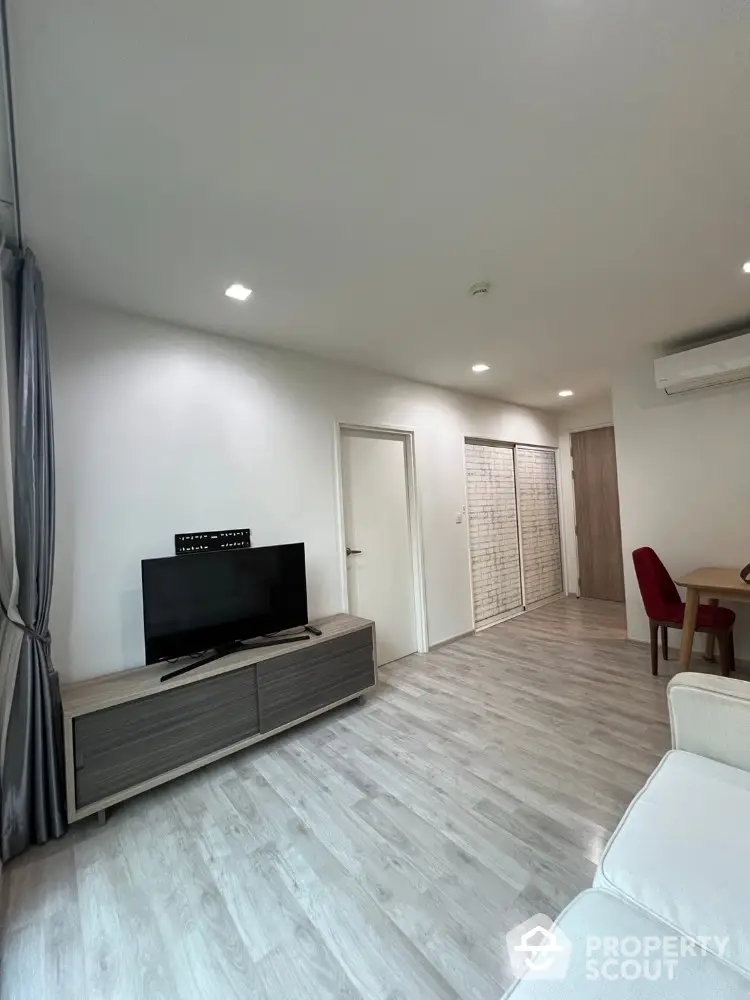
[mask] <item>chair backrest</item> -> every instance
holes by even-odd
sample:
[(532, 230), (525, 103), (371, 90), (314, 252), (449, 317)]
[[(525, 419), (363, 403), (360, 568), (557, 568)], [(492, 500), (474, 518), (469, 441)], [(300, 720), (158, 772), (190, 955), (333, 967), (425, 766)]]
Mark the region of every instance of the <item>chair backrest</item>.
[(668, 571), (654, 550), (649, 547), (642, 547), (632, 552), (634, 566), (646, 613), (650, 619), (666, 621), (670, 619), (676, 605), (680, 606), (682, 602), (678, 591)]

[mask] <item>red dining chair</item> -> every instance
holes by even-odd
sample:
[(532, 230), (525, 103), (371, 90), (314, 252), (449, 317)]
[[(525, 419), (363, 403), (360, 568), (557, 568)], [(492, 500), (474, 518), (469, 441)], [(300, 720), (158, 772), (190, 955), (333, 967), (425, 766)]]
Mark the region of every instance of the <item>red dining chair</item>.
[[(652, 548), (642, 547), (632, 552), (634, 567), (645, 609), (649, 619), (652, 674), (658, 675), (658, 631), (661, 630), (663, 660), (668, 660), (668, 642), (667, 629), (672, 628), (681, 630), (683, 626), (685, 606), (673, 581), (666, 568)], [(695, 631), (714, 635), (719, 645), (722, 673), (726, 675), (735, 668), (733, 629), (735, 614), (730, 609), (716, 605), (706, 605), (700, 604), (698, 611)]]

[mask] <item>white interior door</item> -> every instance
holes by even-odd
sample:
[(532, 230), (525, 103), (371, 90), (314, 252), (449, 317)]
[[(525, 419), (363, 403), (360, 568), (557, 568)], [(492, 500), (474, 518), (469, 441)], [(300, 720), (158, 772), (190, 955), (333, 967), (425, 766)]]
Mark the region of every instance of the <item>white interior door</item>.
[(401, 436), (342, 430), (341, 440), (344, 515), (347, 556), (347, 575), (350, 613), (375, 621), (378, 665), (382, 665), (417, 651), (413, 551), (410, 524), (407, 479), (406, 440)]

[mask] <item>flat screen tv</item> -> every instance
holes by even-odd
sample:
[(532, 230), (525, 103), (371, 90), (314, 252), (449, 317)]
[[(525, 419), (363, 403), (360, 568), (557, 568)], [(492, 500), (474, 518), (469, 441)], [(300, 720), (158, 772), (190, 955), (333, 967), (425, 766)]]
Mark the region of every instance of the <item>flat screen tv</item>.
[(304, 542), (283, 545), (193, 553), (142, 561), (143, 607), (146, 663), (176, 658), (210, 650), (227, 651), (243, 641), (307, 624), (307, 598)]

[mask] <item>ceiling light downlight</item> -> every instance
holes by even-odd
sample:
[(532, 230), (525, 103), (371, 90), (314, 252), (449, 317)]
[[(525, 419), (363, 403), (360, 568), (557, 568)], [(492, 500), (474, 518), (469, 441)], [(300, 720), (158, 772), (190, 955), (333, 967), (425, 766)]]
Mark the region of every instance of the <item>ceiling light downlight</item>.
[(563, 389), (558, 392), (559, 397), (570, 397), (574, 395), (573, 391), (569, 389)]
[(747, 261), (743, 266), (743, 272), (746, 274), (750, 274), (750, 261)]
[(479, 363), (472, 365), (472, 371), (475, 373), (482, 373), (490, 370), (490, 366), (484, 363)]
[(252, 294), (252, 289), (248, 288), (240, 283), (233, 283), (226, 289), (225, 294), (226, 296), (239, 301), (244, 302), (248, 300)]

